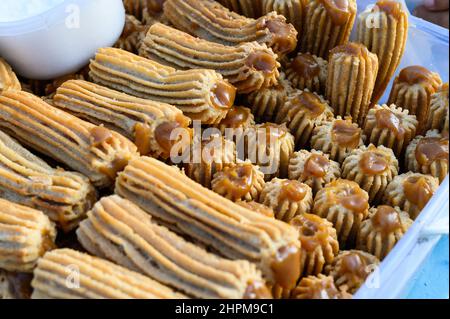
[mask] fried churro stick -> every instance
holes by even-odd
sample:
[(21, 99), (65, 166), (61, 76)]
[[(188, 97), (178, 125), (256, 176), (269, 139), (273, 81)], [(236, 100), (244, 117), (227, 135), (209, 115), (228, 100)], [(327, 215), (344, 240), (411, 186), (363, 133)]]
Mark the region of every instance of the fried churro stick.
[(262, 4), (262, 13), (267, 14), (274, 11), (283, 16), (288, 20), (286, 21), (294, 25), (299, 34), (302, 34), (303, 29), (303, 25), (305, 13), (305, 0), (261, 0)]

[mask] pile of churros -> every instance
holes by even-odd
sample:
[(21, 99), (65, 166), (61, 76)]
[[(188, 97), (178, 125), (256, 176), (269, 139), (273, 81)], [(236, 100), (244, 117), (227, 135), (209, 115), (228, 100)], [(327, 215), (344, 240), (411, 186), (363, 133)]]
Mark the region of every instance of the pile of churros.
[[(0, 59), (0, 298), (119, 298), (332, 299), (351, 298), (407, 231), (448, 174), (449, 89), (438, 74), (416, 64), (398, 71), (408, 37), (408, 13), (395, 0), (381, 0), (357, 16), (357, 0), (169, 0), (163, 1), (123, 0), (127, 13), (125, 28), (115, 47), (102, 48), (80, 72), (47, 82), (19, 78), (5, 60)], [(396, 73), (388, 104), (378, 103)], [(356, 41), (350, 42), (350, 32), (356, 29)]]

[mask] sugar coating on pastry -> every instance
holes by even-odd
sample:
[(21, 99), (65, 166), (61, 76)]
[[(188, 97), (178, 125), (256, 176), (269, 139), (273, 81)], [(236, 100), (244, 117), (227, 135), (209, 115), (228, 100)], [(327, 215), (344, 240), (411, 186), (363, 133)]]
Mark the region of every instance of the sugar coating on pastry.
[(221, 75), (212, 70), (202, 69), (196, 69), (181, 71), (144, 58), (123, 50), (114, 48), (100, 48), (90, 66), (90, 75), (95, 83), (138, 97), (165, 103), (176, 106), (187, 116), (194, 120), (200, 120), (204, 124), (215, 124), (221, 121), (226, 115), (234, 102), (236, 92), (234, 87), (224, 80)]
[(137, 204), (159, 222), (178, 233), (192, 238), (209, 247), (221, 255), (231, 259), (245, 259), (255, 263), (262, 272), (269, 284), (277, 284), (287, 289), (292, 289), (295, 285), (299, 276), (300, 246), (297, 233), (293, 227), (285, 223), (247, 209), (203, 187), (175, 169), (155, 159), (147, 157), (142, 157), (129, 164), (125, 171), (120, 175), (116, 184), (115, 193)]
[(264, 174), (259, 169), (259, 168), (248, 161), (237, 163), (238, 164), (233, 164), (216, 173), (213, 178), (211, 184), (211, 189), (224, 197), (233, 201), (258, 201), (260, 195), (265, 185)]
[(311, 211), (313, 203), (313, 197), (311, 188), (307, 185), (294, 180), (289, 180), (276, 178), (265, 184), (265, 185), (260, 196), (259, 202), (273, 209), (275, 213), (275, 217), (280, 220), (287, 222), (289, 222), (296, 216), (301, 214), (308, 213)]
[(252, 211), (263, 215), (267, 217), (274, 218), (275, 218), (275, 214), (272, 208), (269, 207), (263, 204), (259, 203), (255, 201), (237, 201), (239, 202), (235, 202), (240, 206)]
[(415, 220), (427, 204), (439, 187), (439, 180), (433, 176), (417, 173), (409, 172), (404, 174), (397, 176), (387, 187), (383, 201), (386, 204), (394, 207), (398, 206), (403, 211), (407, 212), (411, 219)]
[(0, 96), (0, 125), (5, 131), (16, 138), (25, 145), (50, 157), (85, 175), (96, 186), (105, 188), (112, 185), (118, 172), (124, 168), (130, 159), (138, 156), (137, 148), (132, 142), (118, 133), (102, 126), (98, 126), (82, 120), (68, 113), (49, 105), (39, 98), (29, 93), (14, 91), (9, 91)]
[(225, 7), (215, 1), (207, 0), (167, 0), (164, 6), (164, 12), (171, 22), (177, 28), (198, 37), (214, 42), (229, 46), (236, 45), (245, 42), (257, 42), (266, 45), (271, 48), (280, 58), (296, 49), (297, 43), (297, 37), (298, 33), (293, 25), (287, 23), (285, 17), (272, 11), (256, 20), (238, 15), (230, 11)]
[(442, 84), (442, 80), (438, 74), (427, 69), (421, 66), (414, 65), (402, 69), (397, 77), (396, 77), (390, 93), (388, 104), (394, 104), (404, 109), (409, 110), (410, 114), (416, 115), (418, 122), (419, 122), (418, 133), (423, 133), (428, 120), (430, 111), (431, 97), (439, 88)]
[(339, 244), (337, 238), (336, 231), (331, 223), (325, 219), (313, 214), (300, 214), (290, 221), (290, 224), (298, 230), (302, 249), (301, 262), (301, 272), (302, 276), (317, 275), (323, 272), (324, 267), (332, 262), (339, 251)]
[(357, 123), (361, 126), (363, 124), (369, 108), (379, 66), (378, 57), (372, 53), (362, 44), (352, 42), (336, 47), (330, 51), (330, 55), (328, 67), (328, 74), (326, 88), (326, 97), (334, 109), (335, 115), (346, 116), (351, 116), (353, 121)]
[(277, 84), (280, 64), (277, 60), (277, 55), (264, 44), (260, 44), (256, 42), (244, 42), (233, 46), (229, 46), (194, 37), (184, 32), (162, 24), (158, 23), (151, 26), (144, 40), (139, 55), (179, 69), (211, 69), (220, 74), (236, 87), (239, 93), (244, 94)]
[(449, 132), (449, 84), (445, 82), (436, 93), (431, 96), (430, 107), (426, 129), (429, 130), (438, 130), (441, 132)]
[(21, 84), (18, 79), (11, 67), (4, 59), (0, 58), (0, 94), (7, 90), (21, 90)]
[(181, 148), (187, 148), (191, 142), (189, 126), (191, 122), (189, 118), (183, 115), (182, 111), (171, 105), (159, 102), (138, 98), (89, 82), (78, 80), (69, 80), (59, 87), (53, 99), (54, 105), (92, 123), (105, 126), (134, 141), (141, 155), (149, 155), (166, 159), (172, 155), (172, 149), (176, 144)]
[(125, 25), (121, 35), (114, 46), (121, 49), (134, 53), (138, 53), (141, 44), (149, 27), (145, 25), (134, 16), (126, 14)]
[(358, 184), (352, 181), (339, 179), (326, 185), (326, 187), (320, 190), (315, 197), (313, 211), (313, 213), (330, 221), (335, 227), (341, 248), (348, 247), (352, 245), (356, 237), (357, 230), (359, 229), (361, 222), (368, 216), (369, 202), (369, 196), (367, 192), (360, 188)]
[(369, 203), (378, 203), (382, 198), (389, 183), (398, 175), (399, 169), (399, 163), (392, 150), (383, 146), (379, 146), (377, 147), (371, 144), (367, 147), (365, 146), (361, 146), (350, 153), (344, 161), (342, 165), (342, 178), (353, 181), (359, 184), (361, 188), (365, 190), (369, 195)]
[(3, 256), (0, 260), (0, 268), (12, 272), (32, 272), (38, 259), (44, 255), (47, 251), (55, 247), (56, 230), (54, 225), (45, 214), (41, 211), (17, 204), (11, 202), (0, 198), (0, 256)]
[(96, 200), (96, 191), (87, 178), (78, 173), (65, 171), (60, 168), (54, 169), (45, 162), (24, 148), (13, 139), (0, 130), (0, 192), (3, 198), (16, 203), (37, 209), (43, 212), (54, 222), (65, 231), (71, 230), (77, 226), (80, 220), (84, 218), (86, 213), (92, 206)]
[(293, 291), (292, 290), (291, 299), (351, 299), (351, 295), (344, 291), (340, 291), (336, 286), (334, 282), (333, 277), (320, 274), (316, 276), (312, 276), (304, 277)]
[(245, 96), (246, 101), (256, 118), (260, 122), (275, 122), (277, 117), (285, 103), (287, 98), (292, 90), (290, 82), (286, 80), (284, 73), (280, 73), (280, 77), (277, 84), (273, 86), (260, 89)]
[(303, 0), (259, 0), (262, 4), (262, 14), (267, 14), (274, 11), (281, 15), (285, 17), (289, 23), (293, 24), (299, 34), (302, 34), (303, 26), (303, 21), (305, 13), (305, 4)]
[(22, 273), (10, 272), (0, 269), (0, 300), (5, 299), (29, 299), (32, 293), (31, 282), (32, 278), (32, 274), (28, 273)]
[(329, 159), (329, 155), (319, 151), (313, 150), (309, 151), (305, 150), (295, 152), (291, 157), (289, 163), (289, 179), (296, 180), (306, 184), (312, 188), (314, 195), (327, 184), (341, 177), (341, 169), (339, 163)]
[(302, 52), (307, 52), (326, 59), (328, 57), (329, 51), (339, 45), (346, 43), (348, 40), (356, 17), (357, 7), (356, 0), (348, 0), (344, 1), (338, 0), (311, 0), (306, 3), (303, 34), (301, 36), (300, 47)]
[(354, 294), (364, 284), (371, 273), (377, 270), (380, 262), (378, 258), (366, 252), (359, 250), (348, 250), (344, 251), (341, 251), (331, 264), (326, 267), (326, 273), (333, 278), (335, 283), (339, 290)]
[(356, 41), (365, 44), (369, 50), (377, 55), (379, 60), (379, 69), (372, 98), (372, 104), (376, 103), (383, 95), (403, 56), (405, 49), (408, 36), (408, 14), (401, 3), (391, 0), (379, 0), (374, 6), (370, 6), (358, 16)]
[(382, 145), (392, 149), (397, 157), (401, 157), (404, 151), (410, 142), (416, 135), (418, 126), (418, 122), (415, 115), (409, 114), (409, 111), (401, 108), (393, 104), (389, 106), (385, 104), (381, 105), (376, 105), (370, 109), (367, 115), (363, 129), (365, 134), (367, 143), (371, 143), (378, 146)]
[[(246, 132), (245, 151), (246, 159), (249, 159), (253, 163), (257, 164), (265, 175), (265, 180), (269, 181), (273, 178), (277, 177), (284, 178), (288, 176), (288, 170), (289, 160), (295, 148), (295, 141), (293, 136), (289, 131), (285, 124), (279, 125), (272, 123), (265, 123), (257, 125)], [(236, 147), (240, 148), (241, 144)]]
[(363, 140), (364, 136), (361, 128), (356, 123), (352, 123), (351, 119), (342, 119), (339, 115), (336, 119), (329, 121), (325, 121), (319, 124), (314, 128), (311, 140), (311, 148), (329, 154), (331, 160), (333, 160), (342, 163), (347, 156), (355, 149), (364, 144)]
[(220, 171), (236, 162), (236, 145), (232, 142), (219, 135), (213, 135), (208, 138), (199, 140), (195, 139), (191, 146), (191, 150), (186, 158), (183, 159), (183, 166), (186, 176), (208, 188), (211, 188), (211, 182), (215, 174)]
[(368, 219), (362, 222), (357, 235), (356, 248), (365, 251), (375, 256), (380, 260), (383, 260), (390, 252), (407, 231), (413, 222), (407, 213), (402, 211), (397, 207), (383, 205), (381, 206), (370, 208)]
[(32, 299), (153, 299), (183, 299), (187, 296), (175, 292), (170, 288), (136, 272), (127, 269), (100, 258), (95, 257), (69, 249), (59, 249), (48, 252), (40, 259), (34, 273), (34, 278), (32, 282), (33, 292)]
[[(231, 261), (208, 252), (204, 249), (188, 242), (168, 229), (153, 222), (151, 216), (129, 201), (118, 196), (103, 197), (94, 207), (88, 215), (88, 219), (82, 222), (77, 232), (78, 238), (87, 250), (97, 256), (109, 259), (120, 265), (136, 271), (196, 298), (224, 298), (228, 299), (251, 298), (271, 298), (270, 292), (266, 287), (260, 271), (258, 271), (255, 265), (243, 260)], [(123, 251), (122, 247), (130, 247)]]
[(285, 66), (286, 77), (290, 82), (294, 88), (302, 90), (309, 89), (307, 90), (321, 94), (325, 93), (325, 88), (327, 79), (328, 67), (328, 61), (314, 55), (307, 53), (300, 53), (296, 57), (291, 59)]
[(262, 1), (248, 0), (216, 0), (221, 4), (226, 7), (233, 12), (234, 12), (249, 18), (257, 18), (261, 17), (263, 10), (263, 5)]
[(307, 91), (299, 91), (299, 90), (291, 93), (278, 113), (276, 123), (285, 123), (295, 138), (296, 145), (302, 148), (308, 146), (310, 143), (310, 139), (314, 128), (322, 122), (333, 119), (333, 111), (324, 98), (318, 94)]
[(406, 168), (411, 171), (417, 173), (428, 174), (439, 179), (439, 182), (442, 183), (448, 174), (449, 150), (449, 140), (448, 135), (444, 136), (436, 130), (426, 132), (426, 136), (417, 136), (409, 145), (406, 150), (406, 154), (405, 158)]

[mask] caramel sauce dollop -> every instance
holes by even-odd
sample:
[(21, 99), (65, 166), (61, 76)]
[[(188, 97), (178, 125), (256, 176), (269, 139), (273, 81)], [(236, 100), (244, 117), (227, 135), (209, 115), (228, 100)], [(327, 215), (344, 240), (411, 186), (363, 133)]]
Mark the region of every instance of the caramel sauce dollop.
[(316, 248), (321, 246), (325, 246), (328, 242), (329, 235), (327, 226), (324, 222), (323, 219), (316, 215), (310, 214), (303, 214), (294, 218), (290, 223), (293, 226), (298, 229), (299, 233), (299, 237), (301, 244), (301, 248), (308, 252), (314, 252)]
[(353, 149), (359, 146), (361, 135), (361, 129), (355, 124), (350, 121), (344, 120), (336, 120), (333, 126), (332, 131), (332, 136), (333, 142), (335, 142), (341, 147), (351, 148)]
[(381, 0), (376, 3), (376, 5), (380, 11), (384, 12), (388, 15), (393, 17), (394, 19), (399, 20), (400, 20), (404, 12), (402, 8), (402, 6), (399, 2), (390, 0)]
[(225, 188), (229, 192), (231, 193), (233, 198), (239, 199), (243, 197), (250, 192), (251, 188), (253, 184), (253, 168), (251, 164), (242, 164), (234, 167), (227, 167), (222, 171), (218, 173), (218, 177), (220, 186)]
[(272, 55), (269, 54), (265, 52), (259, 51), (250, 54), (247, 59), (246, 64), (249, 67), (267, 74), (273, 74), (277, 68), (277, 62)]
[(421, 165), (429, 165), (436, 161), (441, 160), (445, 160), (448, 164), (449, 152), (449, 138), (429, 137), (425, 137), (420, 140), (416, 148), (415, 155), (417, 162)]
[(319, 0), (319, 2), (323, 5), (330, 17), (334, 24), (338, 25), (342, 25), (346, 23), (350, 17), (350, 11), (349, 0)]
[(291, 202), (297, 202), (302, 201), (305, 197), (307, 193), (307, 189), (305, 185), (298, 181), (294, 180), (288, 180), (282, 182), (281, 190), (278, 199), (280, 202), (284, 200), (287, 200)]
[(401, 125), (401, 120), (391, 111), (387, 109), (381, 109), (375, 112), (375, 114), (378, 128), (382, 129), (386, 128), (387, 129), (398, 137), (403, 138), (405, 134), (405, 130), (402, 124)]
[(385, 156), (381, 153), (369, 150), (362, 155), (360, 160), (359, 165), (361, 169), (364, 174), (372, 176), (380, 174), (384, 172), (388, 169), (388, 162)]
[(302, 78), (311, 79), (319, 76), (320, 72), (320, 67), (312, 55), (307, 53), (301, 53), (292, 61), (291, 65), (292, 69)]
[(376, 212), (372, 218), (372, 224), (376, 230), (384, 234), (389, 234), (394, 232), (402, 228), (401, 220), (397, 211), (393, 207), (384, 205), (378, 207)]
[(306, 179), (310, 177), (319, 178), (323, 177), (325, 176), (330, 165), (330, 162), (325, 156), (317, 154), (312, 154), (307, 160), (305, 163), (304, 168), (302, 175), (302, 177)]
[(426, 206), (428, 202), (432, 197), (434, 193), (426, 178), (422, 176), (411, 176), (403, 183), (403, 187), (405, 196), (408, 201), (415, 205), (420, 209), (422, 209)]
[(275, 256), (275, 260), (272, 262), (271, 267), (274, 277), (276, 283), (282, 287), (286, 289), (291, 289), (295, 287), (297, 281), (300, 276), (300, 249), (293, 244), (279, 248)]
[(238, 128), (240, 127), (247, 122), (250, 116), (250, 110), (246, 108), (242, 107), (233, 107), (228, 113), (226, 117), (222, 120), (220, 124), (224, 125), (228, 128)]
[(236, 95), (236, 88), (232, 85), (226, 81), (218, 81), (214, 86), (210, 93), (212, 105), (216, 108), (221, 109), (230, 109), (234, 103)]
[(314, 119), (320, 116), (325, 110), (325, 105), (316, 94), (306, 91), (294, 98), (292, 102), (294, 109), (305, 111), (307, 115), (310, 119)]

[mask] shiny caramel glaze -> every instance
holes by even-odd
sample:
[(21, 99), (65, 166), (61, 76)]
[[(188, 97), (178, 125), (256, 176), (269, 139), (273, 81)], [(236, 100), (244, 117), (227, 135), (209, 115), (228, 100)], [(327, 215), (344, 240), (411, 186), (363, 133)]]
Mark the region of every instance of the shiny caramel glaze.
[(269, 54), (265, 52), (259, 51), (260, 52), (255, 52), (250, 54), (247, 59), (245, 64), (249, 67), (254, 69), (268, 74), (272, 74), (276, 71), (277, 67), (277, 62), (272, 55)]
[(405, 134), (405, 130), (401, 123), (400, 119), (391, 111), (387, 109), (380, 109), (375, 114), (377, 122), (377, 127), (381, 129), (387, 128), (386, 129), (390, 130), (391, 133), (396, 135), (397, 137), (402, 138)]
[(291, 102), (294, 108), (298, 108), (307, 113), (309, 118), (313, 119), (319, 117), (325, 111), (326, 105), (320, 99), (316, 94), (309, 92), (305, 91), (300, 94)]
[(372, 176), (380, 174), (384, 172), (388, 169), (389, 165), (387, 160), (385, 156), (381, 153), (374, 151), (370, 151), (370, 148), (368, 152), (363, 153), (359, 162), (359, 166), (364, 174)]
[(272, 299), (272, 295), (270, 291), (267, 287), (266, 284), (260, 281), (253, 281), (249, 283), (244, 294), (244, 299)]
[(308, 179), (306, 178), (313, 177), (320, 178), (325, 176), (330, 165), (330, 163), (329, 159), (322, 155), (318, 154), (312, 154), (306, 161), (304, 166), (304, 170), (302, 174), (303, 178)]
[(218, 187), (227, 189), (233, 198), (241, 198), (250, 192), (251, 188), (253, 184), (253, 180), (254, 176), (252, 164), (248, 163), (244, 163), (231, 167), (227, 167), (222, 171), (218, 173), (214, 178), (218, 181)]
[(282, 287), (286, 289), (290, 289), (294, 288), (296, 282), (300, 275), (300, 249), (293, 245), (287, 245), (279, 248), (276, 254), (274, 262), (272, 262), (271, 267), (274, 275), (275, 281)]
[(266, 133), (266, 143), (270, 143), (280, 139), (284, 137), (288, 132), (286, 127), (278, 124), (268, 122), (258, 126), (258, 132), (257, 130), (258, 137), (262, 134)]
[(142, 123), (137, 123), (134, 128), (135, 139), (134, 142), (137, 147), (140, 154), (142, 155), (146, 155), (150, 153), (151, 147), (150, 141), (151, 137), (151, 129), (149, 125)]
[(225, 81), (218, 81), (213, 88), (210, 94), (213, 106), (219, 109), (227, 109), (231, 108), (234, 102), (236, 95), (236, 88), (232, 85)]
[(432, 197), (434, 193), (426, 178), (422, 176), (410, 176), (403, 184), (403, 188), (406, 199), (413, 204), (417, 206), (420, 210), (424, 208)]
[(231, 108), (226, 117), (222, 120), (220, 124), (225, 126), (228, 128), (238, 128), (240, 127), (247, 122), (250, 116), (251, 112), (251, 110), (247, 108), (243, 107), (234, 107), (232, 108)]
[(367, 58), (369, 54), (367, 47), (362, 44), (353, 42), (350, 42), (336, 47), (330, 51), (330, 57), (335, 54), (344, 54), (357, 57)]
[(370, 273), (368, 269), (366, 260), (357, 253), (356, 252), (352, 252), (342, 257), (340, 265), (338, 269), (338, 274), (340, 275), (349, 277), (351, 282), (357, 282), (361, 280), (366, 278)]
[[(154, 135), (157, 142), (163, 151), (161, 155), (163, 158), (167, 158), (171, 155), (172, 147), (181, 141), (183, 141), (184, 145), (180, 145), (182, 150), (183, 150), (189, 147), (191, 141), (192, 133), (190, 129), (186, 128), (186, 126), (183, 122), (177, 121), (173, 121), (169, 122), (165, 122), (159, 125), (155, 128)], [(176, 130), (185, 130), (191, 138), (187, 139), (183, 139), (183, 136), (176, 134), (171, 137), (172, 133), (176, 133)]]
[(318, 0), (324, 7), (327, 11), (328, 14), (331, 18), (334, 24), (338, 25), (342, 25), (346, 23), (351, 13), (350, 12), (349, 0)]
[(421, 139), (420, 140), (415, 151), (415, 155), (417, 162), (421, 165), (431, 165), (433, 162), (441, 160), (448, 162), (449, 154), (449, 138), (430, 137), (426, 137)]
[(298, 229), (299, 233), (299, 237), (301, 244), (301, 248), (309, 252), (313, 252), (316, 248), (321, 246), (325, 246), (328, 242), (329, 237), (328, 226), (323, 219), (316, 215), (312, 214), (303, 214), (295, 217), (290, 223), (293, 226)]
[(405, 83), (409, 85), (422, 84), (426, 86), (439, 87), (440, 83), (437, 82), (434, 73), (424, 67), (420, 66), (411, 66), (403, 69), (400, 73), (398, 77), (398, 81)]
[(110, 130), (102, 126), (95, 126), (90, 132), (90, 137), (91, 145), (92, 147), (96, 147), (100, 146), (103, 142), (109, 143), (112, 139), (113, 138), (112, 134)]
[(287, 200), (292, 202), (296, 202), (300, 201), (304, 199), (307, 193), (307, 186), (298, 181), (294, 180), (285, 180), (287, 181), (283, 181), (279, 195), (279, 201)]
[(350, 187), (346, 187), (339, 197), (339, 203), (348, 209), (356, 213), (362, 213), (368, 209), (369, 207), (368, 199), (363, 195), (365, 195), (363, 191), (356, 183), (354, 185), (353, 183), (348, 185)]
[(332, 136), (333, 142), (337, 143), (341, 147), (354, 148), (358, 147), (360, 141), (361, 135), (361, 129), (355, 124), (350, 121), (344, 120), (335, 120), (332, 130)]
[(310, 79), (319, 76), (320, 72), (320, 66), (311, 54), (305, 53), (301, 53), (296, 56), (293, 60), (290, 66), (299, 76), (303, 78)]
[(376, 212), (371, 219), (373, 227), (378, 231), (384, 234), (389, 234), (401, 229), (402, 227), (400, 217), (397, 211), (393, 207), (384, 205), (378, 207)]
[(263, 18), (257, 25), (257, 29), (262, 30), (267, 28), (272, 35), (272, 41), (271, 47), (276, 48), (277, 54), (284, 55), (293, 51), (297, 45), (297, 33), (294, 27), (286, 22), (279, 19), (267, 19)]
[(390, 0), (381, 0), (376, 3), (376, 5), (380, 11), (384, 12), (388, 15), (398, 20), (400, 20), (403, 15), (403, 10), (402, 6), (399, 2)]

